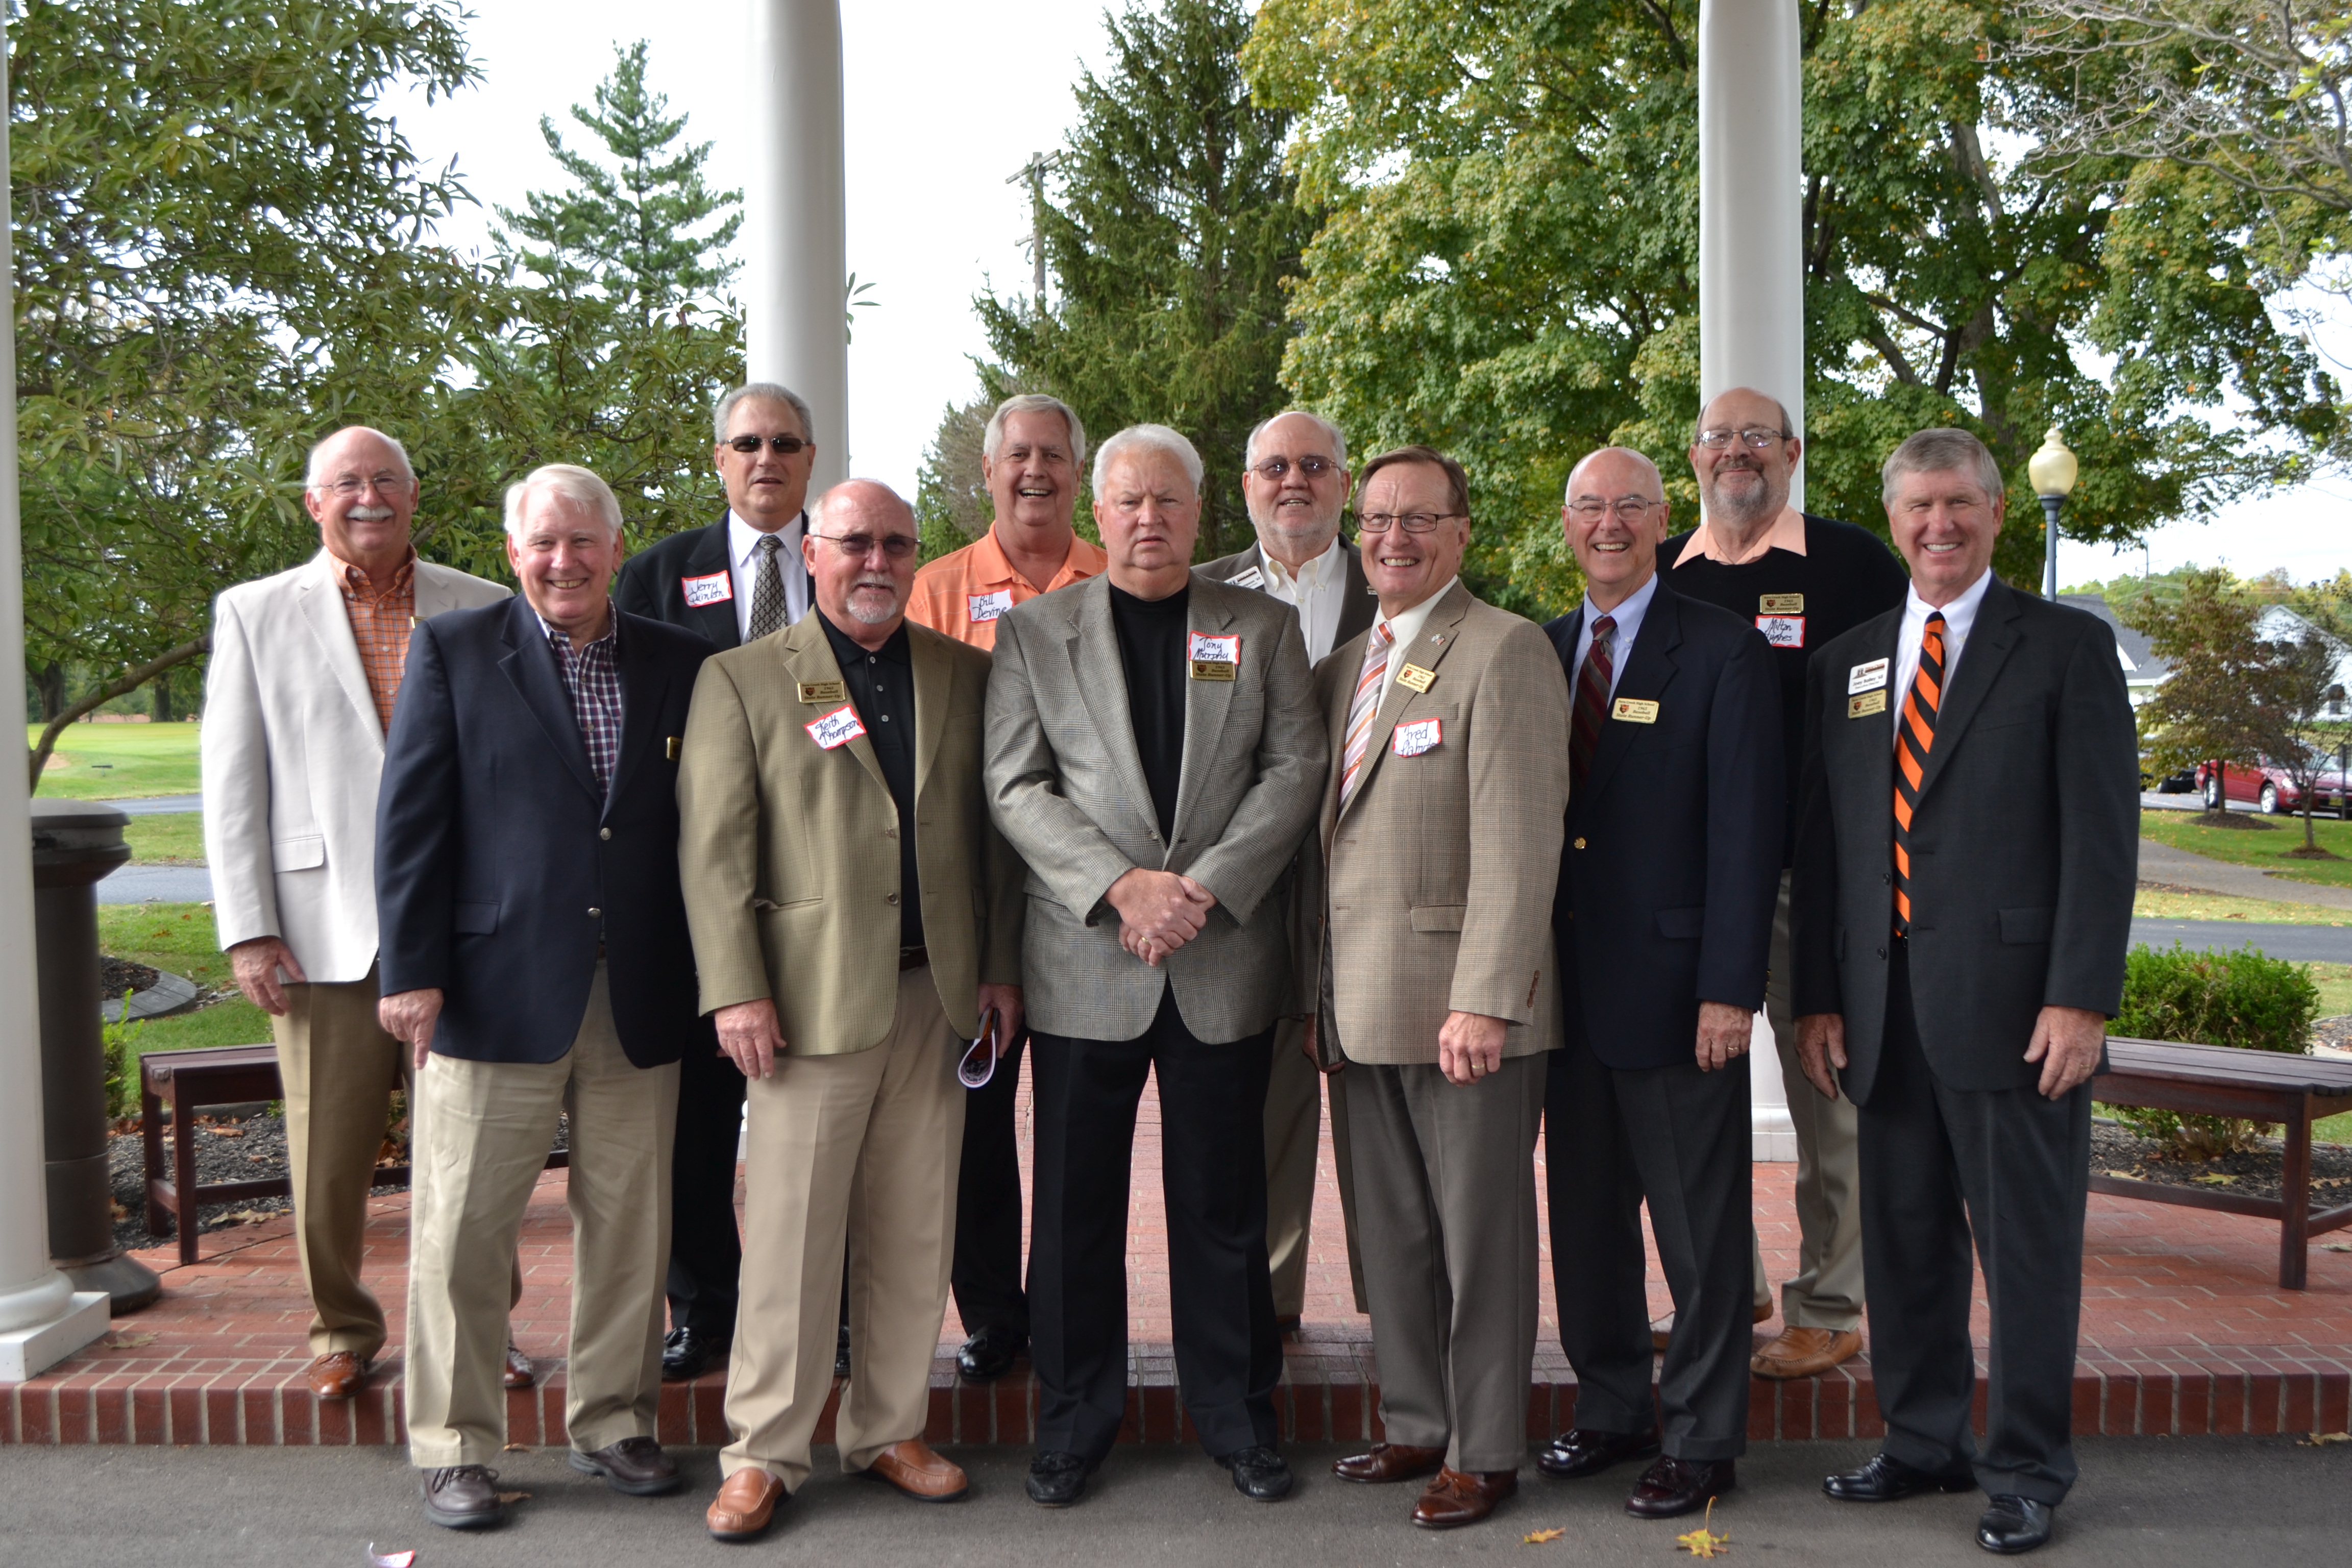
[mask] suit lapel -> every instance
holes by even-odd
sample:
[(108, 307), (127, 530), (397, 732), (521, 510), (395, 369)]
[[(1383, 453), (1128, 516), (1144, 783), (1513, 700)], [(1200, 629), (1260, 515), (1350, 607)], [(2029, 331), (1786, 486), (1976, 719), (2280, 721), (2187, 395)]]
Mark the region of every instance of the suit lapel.
[(1930, 746), (1919, 788), (1920, 799), (1926, 798), (1978, 710), (2020, 637), (2015, 624), (2019, 616), (2015, 592), (1996, 578), (1989, 586), (1937, 717), (1934, 743)]
[[(1661, 704), (1677, 669), (1674, 651), (1680, 644), (1679, 610), (1672, 591), (1661, 581), (1656, 588), (1612, 695), (1611, 711), (1617, 699), (1653, 700)], [(1590, 797), (1598, 797), (1607, 785), (1636, 736), (1636, 725), (1617, 721), (1604, 714), (1584, 788)]]
[(519, 595), (509, 601), (509, 615), (503, 637), (509, 651), (499, 660), (500, 668), (581, 787), (602, 805), (603, 798), (589, 763), (576, 718), (537, 618), (525, 599)]
[(953, 668), (948, 651), (925, 637), (909, 623), (908, 639), (916, 711), (917, 746), (914, 774), (917, 799), (938, 755), (944, 734), (947, 711), (951, 696)]
[[(1181, 834), (1217, 758), (1236, 681), (1186, 679), (1185, 728), (1182, 757), (1171, 843)], [(1220, 593), (1196, 579), (1190, 596), (1187, 628), (1220, 632), (1232, 624), (1233, 617), (1220, 602)]]
[(298, 602), (304, 619), (320, 647), (324, 662), (382, 747), (383, 733), (331, 560), (322, 551), (298, 586)]
[[(1447, 651), (1455, 645), (1459, 625), (1467, 616), (1469, 592), (1457, 582), (1442, 595), (1417, 636), (1405, 649), (1398, 669), (1409, 663), (1437, 673)], [(1362, 777), (1340, 815), (1364, 798), (1388, 749), (1388, 737), (1405, 708), (1423, 694), (1397, 680), (1390, 680), (1370, 733)], [(1365, 650), (1358, 647), (1359, 671)], [(1352, 700), (1354, 680), (1349, 681)]]
[[(843, 702), (856, 708), (846, 694), (845, 679), (824, 628), (821, 616), (814, 611), (782, 635), (786, 678), (795, 684), (829, 682), (842, 684), (845, 692)], [(888, 784), (867, 735), (861, 733), (838, 747), (852, 754), (887, 796)], [(810, 704), (805, 710), (810, 721), (835, 710), (835, 705)]]
[(1157, 823), (1157, 812), (1135, 743), (1133, 720), (1123, 673), (1123, 660), (1111, 616), (1107, 574), (1069, 586), (1071, 620), (1066, 645), (1071, 679), (1135, 806), (1147, 820)]
[[(701, 537), (688, 553), (683, 576), (705, 576), (719, 572), (729, 572), (730, 591), (733, 584), (730, 546), (730, 523), (724, 515), (719, 522), (701, 531)], [(687, 608), (700, 631), (718, 647), (724, 650), (740, 646), (737, 608), (731, 597), (712, 604)], [(683, 603), (683, 587), (679, 590)]]
[[(1878, 822), (1883, 853), (1892, 860), (1894, 782), (1894, 730), (1885, 711), (1857, 719), (1846, 719), (1842, 709), (1833, 706), (1821, 716), (1824, 730), (1823, 749), (1833, 795), (1849, 791), (1870, 815), (1857, 819)], [(1885, 615), (1886, 624), (1877, 639), (1878, 656), (1886, 659), (1889, 672), (1895, 668), (1904, 613), (1900, 607)], [(1841, 700), (1846, 694), (1834, 681), (1828, 694), (1832, 704)]]

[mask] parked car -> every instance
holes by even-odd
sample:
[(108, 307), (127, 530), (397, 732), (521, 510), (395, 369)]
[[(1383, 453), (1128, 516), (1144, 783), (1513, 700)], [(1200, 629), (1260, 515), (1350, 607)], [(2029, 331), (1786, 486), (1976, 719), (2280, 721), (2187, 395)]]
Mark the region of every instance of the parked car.
[[(2234, 763), (2220, 765), (2209, 763), (2197, 767), (2194, 784), (2209, 810), (2221, 809), (2223, 800), (2252, 803), (2266, 814), (2299, 814), (2303, 808), (2302, 795), (2290, 773), (2267, 757), (2252, 767)], [(2345, 774), (2335, 763), (2331, 754), (2313, 779), (2313, 813), (2330, 811), (2341, 817), (2352, 818), (2352, 792), (2347, 792)]]

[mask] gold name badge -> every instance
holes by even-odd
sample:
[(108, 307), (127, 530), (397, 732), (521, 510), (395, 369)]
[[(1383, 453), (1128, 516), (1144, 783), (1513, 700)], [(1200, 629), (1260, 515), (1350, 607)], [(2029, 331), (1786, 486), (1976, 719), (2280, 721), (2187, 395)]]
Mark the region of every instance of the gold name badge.
[(846, 700), (845, 683), (842, 681), (800, 682), (797, 687), (798, 700), (804, 704), (838, 703)]
[(1612, 717), (1618, 721), (1645, 724), (1656, 723), (1659, 714), (1659, 703), (1654, 700), (1617, 699), (1613, 706)]
[(1849, 698), (1847, 717), (1851, 720), (1885, 713), (1888, 706), (1888, 692), (1883, 689)]
[(1763, 595), (1759, 598), (1759, 613), (1766, 615), (1796, 615), (1805, 613), (1805, 596), (1801, 594)]
[(1194, 659), (1189, 661), (1192, 679), (1197, 680), (1232, 682), (1237, 679), (1237, 664), (1227, 661)]
[(1437, 677), (1435, 671), (1408, 662), (1402, 667), (1396, 679), (1398, 683), (1418, 693), (1426, 693), (1433, 684)]
[(666, 760), (673, 762), (679, 760), (682, 749), (682, 737), (673, 736), (666, 738)]

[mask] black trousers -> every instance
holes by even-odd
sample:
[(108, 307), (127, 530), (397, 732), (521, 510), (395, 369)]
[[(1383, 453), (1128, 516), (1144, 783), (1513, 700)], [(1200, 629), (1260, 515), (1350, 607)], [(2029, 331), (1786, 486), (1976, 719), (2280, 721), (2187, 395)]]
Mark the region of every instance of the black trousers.
[(989, 1326), (1005, 1327), (1025, 1337), (1030, 1330), (1029, 1304), (1023, 1284), (1023, 1194), (1017, 1135), (1016, 1103), (1022, 1059), (1028, 1037), (1025, 1032), (1009, 1045), (986, 1087), (967, 1092), (950, 1283), (957, 1310), (967, 1336)]
[(1143, 1036), (1120, 1042), (1032, 1034), (1035, 1184), (1029, 1280), (1039, 1447), (1099, 1460), (1111, 1447), (1125, 1415), (1128, 1374), (1127, 1247), (1134, 1124), (1147, 1073), (1158, 1076), (1174, 1355), (1186, 1411), (1211, 1456), (1275, 1442), (1278, 1430), (1271, 1396), (1283, 1367), (1268, 1271), (1263, 1126), (1272, 1029), (1238, 1041), (1209, 1045), (1192, 1037), (1169, 994)]
[[(1664, 1452), (1696, 1463), (1731, 1458), (1745, 1451), (1752, 1349), (1750, 1263), (1752, 1169), (1749, 1064), (1744, 1054), (1722, 1069), (1701, 1071), (1694, 1061), (1657, 1068), (1615, 1069), (1602, 1063), (1580, 1037), (1553, 1055), (1546, 1089), (1545, 1145), (1554, 1278), (1562, 1345), (1579, 1378), (1574, 1426), (1610, 1433), (1648, 1432), (1663, 1421)], [(1653, 1394), (1653, 1362), (1641, 1214), (1645, 1198), (1661, 1262), (1675, 1307), (1675, 1329)]]
[[(1985, 1491), (2061, 1503), (2079, 1473), (2071, 1445), (2072, 1387), (2079, 1319), (2091, 1110), (2088, 1084), (2053, 1102), (2032, 1087), (1991, 1091), (1953, 1089), (1937, 1081), (1920, 1045), (1908, 972), (1907, 942), (1895, 942), (1882, 1054), (1869, 1101), (1859, 1110), (1861, 1203), (1871, 1355), (1889, 1454), (1916, 1467), (1940, 1471), (1970, 1461)], [(1973, 1251), (1983, 1270), (1991, 1321), (1986, 1442), (1979, 1452), (1969, 1421), (1977, 1367), (1969, 1332)]]
[(724, 1056), (689, 1050), (681, 1060), (677, 1131), (673, 1156), (672, 1244), (666, 1281), (672, 1328), (687, 1328), (722, 1342), (731, 1339), (736, 1321), (741, 1248), (734, 1203), (739, 1137), (747, 1083), (737, 1065)]

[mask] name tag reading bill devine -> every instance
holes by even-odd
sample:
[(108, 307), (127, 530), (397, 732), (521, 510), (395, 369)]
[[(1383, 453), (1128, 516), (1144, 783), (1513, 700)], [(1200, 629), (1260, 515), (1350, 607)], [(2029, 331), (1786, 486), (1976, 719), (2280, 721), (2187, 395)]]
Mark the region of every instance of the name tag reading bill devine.
[(992, 622), (1006, 614), (1013, 606), (1012, 590), (1008, 588), (992, 593), (967, 595), (969, 621), (973, 624)]
[(1191, 678), (1197, 680), (1233, 681), (1237, 679), (1240, 635), (1212, 636), (1192, 632), (1188, 637), (1188, 662)]
[(853, 704), (845, 705), (803, 726), (820, 748), (830, 751), (866, 733)]
[(1613, 704), (1612, 717), (1617, 721), (1645, 724), (1655, 724), (1659, 715), (1659, 702), (1653, 700), (1619, 698)]
[(1392, 752), (1399, 757), (1418, 756), (1436, 748), (1442, 743), (1442, 719), (1432, 718), (1399, 723), (1392, 731)]

